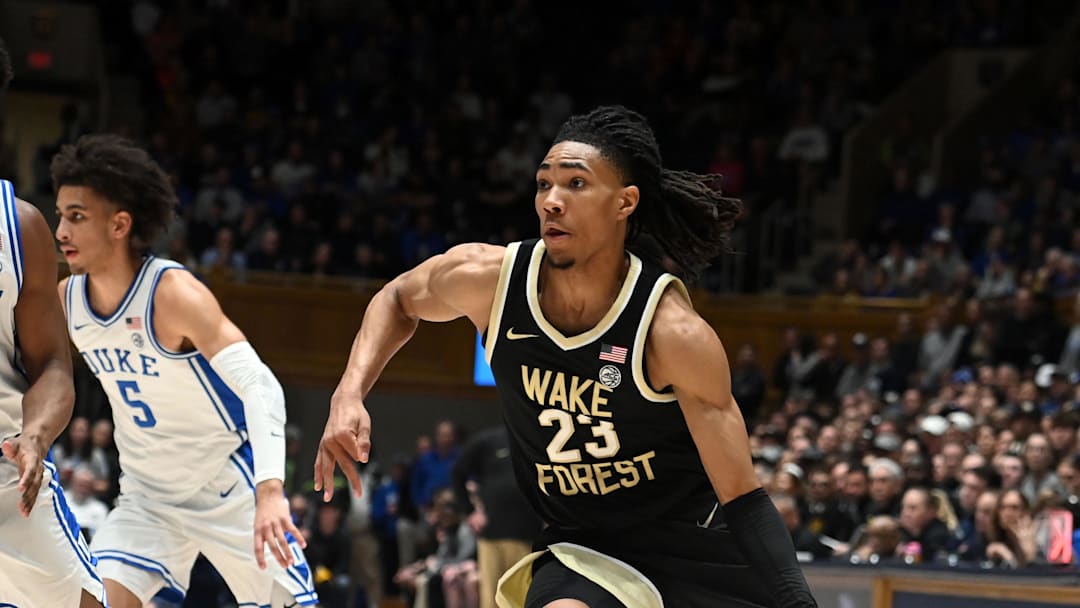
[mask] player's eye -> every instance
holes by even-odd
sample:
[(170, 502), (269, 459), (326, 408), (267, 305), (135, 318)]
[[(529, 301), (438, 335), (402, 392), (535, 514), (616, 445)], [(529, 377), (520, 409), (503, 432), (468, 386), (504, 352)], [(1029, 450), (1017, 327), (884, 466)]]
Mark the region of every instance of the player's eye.
[(536, 186), (538, 190), (544, 190), (549, 189), (550, 185), (548, 181), (544, 179), (537, 179)]
[(575, 177), (570, 180), (570, 184), (571, 188), (583, 188), (585, 185), (585, 180), (579, 177)]

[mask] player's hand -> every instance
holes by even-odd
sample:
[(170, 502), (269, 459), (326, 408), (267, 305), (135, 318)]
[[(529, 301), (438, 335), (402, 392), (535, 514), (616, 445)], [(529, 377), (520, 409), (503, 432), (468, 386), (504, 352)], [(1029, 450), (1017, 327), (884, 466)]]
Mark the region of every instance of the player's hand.
[(328, 502), (332, 499), (334, 490), (334, 473), (335, 465), (339, 465), (350, 484), (355, 496), (359, 497), (362, 492), (361, 483), (355, 462), (367, 462), (370, 450), (370, 417), (362, 402), (335, 394), (332, 398), (330, 412), (319, 447), (314, 468), (314, 490), (323, 492), (324, 501)]
[(281, 480), (269, 479), (259, 483), (256, 489), (256, 508), (254, 532), (254, 553), (260, 569), (266, 569), (265, 548), (268, 545), (274, 558), (285, 569), (294, 563), (294, 557), (285, 533), (291, 533), (293, 537), (302, 547), (306, 547), (306, 541), (291, 519), (288, 502), (285, 497)]
[(44, 470), (43, 460), (46, 449), (35, 438), (25, 435), (21, 435), (4, 441), (0, 447), (5, 458), (17, 463), (19, 474), (18, 490), (22, 495), (19, 505), (20, 514), (28, 518), (34, 506), (43, 480)]
[(487, 527), (487, 519), (486, 514), (482, 508), (477, 507), (467, 518), (467, 521), (470, 527), (475, 534), (481, 533)]

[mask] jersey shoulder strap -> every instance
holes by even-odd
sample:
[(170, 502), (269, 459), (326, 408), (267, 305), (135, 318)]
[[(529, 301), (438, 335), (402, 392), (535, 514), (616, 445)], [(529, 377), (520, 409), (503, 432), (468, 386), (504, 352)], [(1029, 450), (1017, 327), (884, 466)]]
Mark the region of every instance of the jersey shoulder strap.
[(534, 239), (526, 241), (514, 242), (507, 245), (500, 270), (500, 274), (492, 302), (492, 307), (484, 338), (485, 356), (489, 366), (491, 362), (491, 357), (500, 332), (501, 322), (509, 300), (518, 289), (511, 287), (526, 276), (532, 252), (538, 239)]

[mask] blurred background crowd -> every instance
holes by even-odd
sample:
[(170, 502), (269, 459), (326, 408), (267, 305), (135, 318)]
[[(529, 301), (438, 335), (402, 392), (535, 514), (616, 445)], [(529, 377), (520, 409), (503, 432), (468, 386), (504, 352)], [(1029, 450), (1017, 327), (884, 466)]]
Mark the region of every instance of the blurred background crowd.
[[(108, 70), (136, 78), (142, 121), (114, 127), (144, 143), (175, 183), (180, 202), (176, 222), (156, 249), (204, 273), (258, 271), (385, 279), (463, 240), (503, 243), (535, 235), (531, 175), (562, 119), (601, 102), (621, 102), (649, 116), (669, 166), (723, 174), (723, 189), (747, 205), (734, 238), (745, 272), (732, 276), (717, 265), (701, 282), (711, 291), (759, 291), (755, 233), (765, 217), (796, 217), (832, 187), (842, 171), (843, 139), (903, 83), (946, 48), (1035, 48), (1057, 28), (1070, 3), (1028, 3), (1019, 0), (632, 2), (618, 19), (575, 18), (561, 2), (260, 2), (135, 0), (101, 6)], [(1076, 569), (1072, 530), (1080, 515), (1080, 301), (1069, 307), (1080, 286), (1080, 59), (1052, 87), (1032, 94), (1028, 110), (978, 142), (977, 179), (943, 185), (931, 169), (931, 142), (905, 114), (880, 141), (875, 160), (890, 178), (871, 201), (868, 225), (807, 262), (804, 251), (790, 245), (781, 255), (806, 277), (802, 292), (837, 298), (912, 298), (930, 302), (927, 315), (900, 314), (892, 332), (858, 333), (846, 344), (835, 333), (788, 329), (776, 361), (759, 361), (754, 344), (728, 343), (734, 393), (747, 421), (757, 473), (789, 526), (801, 558), (857, 564), (934, 563), (956, 568)], [(311, 492), (309, 463), (298, 460), (302, 443), (316, 440), (290, 426), (287, 490), (324, 606), (377, 606), (383, 598), (400, 597), (419, 608), (491, 606), (489, 587), (539, 529), (513, 485), (502, 431), (460, 428), (446, 420), (416, 440), (414, 453), (376, 454), (361, 471), (367, 491), (358, 499), (341, 490), (329, 504)], [(77, 416), (52, 452), (72, 507), (90, 537), (118, 494), (119, 466), (107, 407), (86, 373), (81, 375)], [(92, 129), (78, 103), (64, 109), (62, 137), (37, 151), (25, 191), (49, 192), (48, 162), (59, 146)], [(229, 594), (208, 564), (198, 563), (187, 606), (228, 605)], [(0, 123), (0, 175), (15, 175), (19, 160)]]

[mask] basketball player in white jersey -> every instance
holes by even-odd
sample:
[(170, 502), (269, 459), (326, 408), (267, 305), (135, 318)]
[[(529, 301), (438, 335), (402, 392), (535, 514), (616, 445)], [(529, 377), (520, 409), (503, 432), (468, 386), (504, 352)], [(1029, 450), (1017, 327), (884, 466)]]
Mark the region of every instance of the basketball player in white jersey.
[(60, 150), (51, 164), (60, 221), (55, 235), (73, 275), (58, 285), (71, 339), (110, 399), (122, 474), (119, 502), (96, 534), (91, 547), (114, 608), (140, 607), (157, 594), (173, 602), (183, 599), (196, 555), (202, 552), (221, 574), (241, 606), (313, 605), (317, 600), (301, 548), (302, 538), (292, 521), (283, 489), (285, 402), (281, 386), (236, 326), (224, 314), (212, 293), (180, 264), (148, 254), (144, 249), (168, 224), (177, 199), (166, 175), (145, 151), (116, 136), (86, 136)]
[[(39, 607), (101, 607), (105, 600), (103, 586), (74, 517), (69, 510), (53, 467), (44, 461), (50, 445), (70, 420), (74, 397), (70, 352), (65, 333), (63, 316), (52, 291), (57, 269), (55, 253), (44, 218), (33, 205), (15, 198), (12, 184), (0, 178), (0, 352), (0, 479), (0, 606)], [(0, 95), (12, 77), (8, 52), (0, 39)]]

